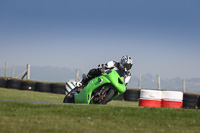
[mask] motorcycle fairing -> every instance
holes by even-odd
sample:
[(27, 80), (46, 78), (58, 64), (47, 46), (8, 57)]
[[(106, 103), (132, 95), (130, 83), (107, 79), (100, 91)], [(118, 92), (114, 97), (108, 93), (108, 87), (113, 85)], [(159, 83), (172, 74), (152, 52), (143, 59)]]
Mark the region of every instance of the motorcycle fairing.
[(74, 96), (75, 100), (75, 103), (81, 103), (90, 104), (90, 101), (92, 93), (95, 89), (105, 84), (109, 84), (117, 90), (117, 92), (113, 98), (117, 97), (120, 93), (122, 93), (126, 91), (126, 87), (124, 82), (119, 75), (115, 70), (112, 70), (109, 74), (105, 73), (102, 74), (102, 75), (95, 78), (89, 81), (88, 85), (85, 87), (84, 88), (79, 94), (77, 92)]

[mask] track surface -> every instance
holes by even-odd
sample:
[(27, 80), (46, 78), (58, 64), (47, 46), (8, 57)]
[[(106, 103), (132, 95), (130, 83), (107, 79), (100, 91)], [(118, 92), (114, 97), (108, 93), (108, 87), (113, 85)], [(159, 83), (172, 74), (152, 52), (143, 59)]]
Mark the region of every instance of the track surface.
[[(101, 106), (105, 106), (105, 104), (79, 104), (75, 103), (77, 104), (71, 103), (64, 103), (50, 102), (46, 102), (34, 101), (30, 101), (16, 100), (2, 99), (0, 99), (0, 102), (15, 102), (28, 103), (35, 104), (39, 104), (43, 105), (41, 104), (46, 105), (79, 105), (86, 106), (84, 105), (91, 106), (95, 106), (96, 105)], [(106, 106), (121, 107), (134, 107), (135, 108), (139, 106), (135, 106), (123, 105), (109, 105), (107, 104)]]
[[(4, 99), (0, 99), (0, 102), (20, 102), (27, 103), (40, 104), (56, 104), (67, 105), (71, 104), (72, 105), (84, 105), (84, 104), (75, 104), (67, 103), (63, 103), (49, 102), (44, 102), (34, 101), (30, 101), (16, 100), (12, 100)], [(85, 106), (86, 105), (88, 104), (85, 104)]]

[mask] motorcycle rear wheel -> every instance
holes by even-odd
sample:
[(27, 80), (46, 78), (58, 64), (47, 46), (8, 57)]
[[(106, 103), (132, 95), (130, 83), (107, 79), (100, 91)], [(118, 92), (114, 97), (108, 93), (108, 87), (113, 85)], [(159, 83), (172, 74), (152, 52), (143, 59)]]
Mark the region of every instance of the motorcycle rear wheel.
[(63, 101), (63, 103), (74, 103), (74, 99), (72, 98), (70, 98), (66, 95)]
[(68, 93), (65, 97), (63, 101), (63, 103), (75, 103), (74, 99), (74, 95), (73, 92), (76, 91), (78, 92), (76, 93), (80, 93), (79, 88), (77, 87), (75, 88)]

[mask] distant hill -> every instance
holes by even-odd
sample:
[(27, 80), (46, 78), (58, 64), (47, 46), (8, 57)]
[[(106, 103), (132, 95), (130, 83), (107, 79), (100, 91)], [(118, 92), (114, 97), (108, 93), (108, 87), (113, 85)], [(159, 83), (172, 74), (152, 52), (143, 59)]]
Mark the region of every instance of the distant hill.
[[(183, 79), (179, 77), (168, 79), (170, 78), (162, 78), (161, 76), (161, 80), (160, 82), (161, 86), (161, 90), (172, 90), (183, 91)], [(141, 82), (141, 88), (153, 89), (157, 89), (158, 87), (158, 80), (157, 75), (153, 75), (148, 73), (149, 74), (146, 74), (142, 75)], [(195, 93), (200, 94), (200, 78), (192, 78), (188, 79), (185, 79), (185, 82), (186, 92), (193, 93)], [(131, 82), (129, 86), (132, 87), (130, 86), (138, 87), (138, 84), (139, 78), (135, 76), (133, 76), (131, 80)]]
[[(70, 79), (75, 79), (76, 75), (76, 69), (72, 69), (65, 67), (51, 67), (49, 66), (45, 67), (31, 66), (31, 79), (34, 80), (39, 81), (58, 82), (65, 82)], [(181, 91), (183, 90), (182, 83), (183, 85), (182, 81), (183, 79), (179, 77), (170, 79), (163, 79), (161, 76), (161, 89), (164, 90), (176, 90)], [(158, 87), (157, 79), (157, 75), (153, 75), (148, 73), (149, 74), (146, 74), (142, 75), (141, 83), (141, 87), (143, 88), (150, 89), (157, 89)], [(200, 94), (200, 78), (191, 78), (189, 79), (185, 79), (186, 87), (186, 92), (195, 93)], [(138, 88), (138, 84), (139, 78), (136, 76), (132, 76), (132, 77), (129, 84), (128, 83), (128, 88)], [(15, 68), (15, 77), (24, 71), (26, 67), (19, 67), (19, 66)], [(8, 78), (9, 77), (11, 77), (12, 69), (12, 67), (9, 67), (7, 71)], [(0, 76), (4, 76), (5, 68), (0, 67)], [(83, 72), (80, 69), (79, 71), (79, 76), (80, 78)]]
[[(76, 69), (72, 69), (65, 67), (53, 67), (47, 66), (45, 67), (31, 66), (31, 72), (30, 76), (31, 80), (41, 81), (56, 82), (65, 82), (67, 80), (71, 79), (75, 79), (76, 75)], [(21, 67), (17, 66), (16, 68), (15, 66), (15, 72), (14, 77), (18, 76), (21, 73), (27, 68), (25, 67)], [(11, 77), (12, 73), (12, 67), (8, 67), (7, 72), (7, 77)], [(5, 68), (0, 68), (0, 76), (4, 76)], [(80, 76), (81, 78), (81, 75)]]

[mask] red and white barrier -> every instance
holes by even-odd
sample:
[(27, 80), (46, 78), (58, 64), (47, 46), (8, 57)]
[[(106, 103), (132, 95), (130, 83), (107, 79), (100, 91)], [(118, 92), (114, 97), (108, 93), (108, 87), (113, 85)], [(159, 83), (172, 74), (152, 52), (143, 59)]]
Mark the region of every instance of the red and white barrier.
[(161, 100), (162, 98), (162, 91), (156, 90), (141, 90), (140, 93), (140, 98), (146, 99), (144, 98), (148, 99)]
[(183, 92), (177, 91), (167, 91), (151, 90), (141, 90), (140, 93), (139, 106), (144, 107), (150, 107), (161, 108), (159, 107), (168, 108), (175, 108), (179, 109), (182, 108), (183, 102), (182, 103), (183, 99)]
[(151, 107), (160, 108), (161, 106), (162, 92), (157, 90), (141, 90), (140, 93), (139, 106), (146, 107)]
[(161, 100), (147, 99), (139, 99), (139, 106), (144, 107), (151, 107), (160, 108), (161, 106)]
[(174, 101), (166, 100), (162, 100), (161, 105), (162, 108), (174, 108), (181, 109), (183, 104), (183, 102), (181, 101)]
[(163, 91), (162, 94), (162, 100), (161, 107), (166, 108), (175, 108), (179, 109), (182, 108), (183, 102), (182, 103), (183, 99), (183, 92), (177, 91)]

